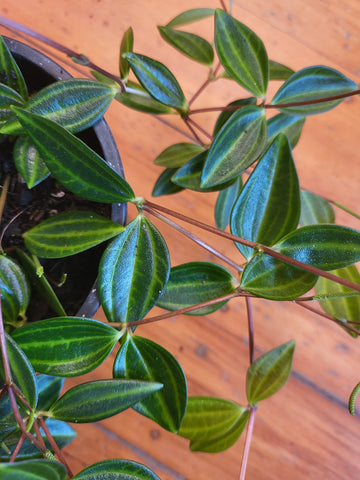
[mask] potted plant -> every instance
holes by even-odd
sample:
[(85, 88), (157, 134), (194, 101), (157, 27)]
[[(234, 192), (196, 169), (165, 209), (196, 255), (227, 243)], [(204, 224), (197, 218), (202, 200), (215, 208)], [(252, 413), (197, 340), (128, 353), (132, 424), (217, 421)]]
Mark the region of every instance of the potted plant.
[[(251, 297), (258, 297), (278, 301), (321, 302), (325, 316), (340, 324), (347, 333), (358, 336), (358, 274), (354, 265), (360, 258), (360, 232), (334, 224), (332, 205), (323, 198), (300, 189), (292, 151), (301, 133), (304, 117), (321, 113), (335, 107), (343, 98), (359, 94), (356, 84), (338, 71), (324, 66), (309, 67), (295, 73), (283, 65), (268, 60), (265, 48), (259, 37), (225, 10), (195, 9), (180, 15), (159, 29), (163, 39), (193, 59), (212, 66), (214, 52), (210, 44), (200, 37), (183, 32), (179, 27), (203, 16), (215, 16), (215, 47), (222, 67), (212, 68), (208, 83), (223, 75), (236, 82), (248, 92), (247, 96), (223, 107), (209, 139), (203, 142), (197, 132), (205, 133), (192, 118), (193, 113), (178, 81), (167, 67), (153, 58), (133, 52), (133, 34), (130, 28), (124, 35), (121, 49), (120, 82), (125, 86), (115, 94), (119, 101), (132, 108), (153, 113), (178, 113), (194, 134), (195, 141), (168, 147), (154, 162), (166, 168), (155, 185), (154, 194), (158, 196), (186, 189), (201, 191), (220, 191), (215, 210), (216, 228), (135, 195), (129, 185), (117, 176), (59, 125), (27, 108), (11, 107), (18, 121), (32, 140), (55, 177), (79, 194), (96, 196), (100, 201), (127, 201), (135, 205), (139, 214), (121, 231), (117, 230), (101, 261), (99, 273), (99, 292), (102, 306), (109, 325), (91, 320), (64, 316), (21, 326), (5, 341), (5, 332), (1, 334), (5, 382), (3, 407), (9, 430), (3, 440), (14, 460), (26, 436), (30, 436), (46, 457), (51, 457), (51, 449), (61, 460), (61, 453), (49, 435), (46, 422), (89, 422), (112, 416), (130, 406), (162, 427), (189, 439), (192, 450), (219, 452), (234, 444), (247, 426), (247, 431), (240, 477), (244, 479), (257, 404), (282, 388), (290, 373), (294, 347), (291, 340), (255, 358), (251, 305)], [(224, 306), (231, 298), (245, 296), (248, 308), (250, 366), (246, 374), (246, 404), (208, 396), (188, 396), (185, 376), (176, 358), (157, 343), (140, 336), (135, 328), (180, 313), (209, 314)], [(157, 217), (217, 255), (227, 267), (211, 262), (190, 262), (171, 268), (166, 242), (147, 214)], [(50, 251), (59, 255), (72, 253), (84, 243), (78, 235), (61, 229), (64, 219), (43, 222), (25, 235), (27, 248), (37, 256), (46, 257)], [(73, 478), (158, 478), (148, 468), (126, 460), (106, 460), (83, 470)], [(34, 471), (40, 478), (73, 476), (54, 460), (29, 460), (2, 464), (3, 475), (26, 475)], [(61, 381), (54, 377), (76, 376), (90, 371), (101, 364), (119, 341), (121, 345), (114, 361), (112, 379), (81, 383), (59, 397)], [(240, 261), (231, 259), (195, 236), (172, 220), (171, 215), (234, 242), (244, 258)], [(269, 103), (266, 98), (269, 79), (285, 81)], [(98, 71), (94, 76), (115, 89), (114, 77)], [(76, 233), (80, 218), (67, 215), (67, 228)], [(172, 312), (148, 318), (146, 314), (155, 305)], [(40, 404), (36, 387), (44, 397), (51, 384), (52, 397)], [(87, 219), (86, 237), (94, 237), (94, 223)], [(276, 108), (281, 112), (268, 120), (265, 112)], [(138, 82), (128, 80), (130, 67)], [(357, 392), (355, 388), (350, 404), (351, 411)], [(50, 447), (41, 442), (42, 435), (47, 437)], [(223, 231), (230, 222), (231, 234)], [(317, 293), (307, 293), (316, 285)], [(110, 230), (104, 226), (99, 233)], [(62, 423), (56, 428), (67, 429)]]

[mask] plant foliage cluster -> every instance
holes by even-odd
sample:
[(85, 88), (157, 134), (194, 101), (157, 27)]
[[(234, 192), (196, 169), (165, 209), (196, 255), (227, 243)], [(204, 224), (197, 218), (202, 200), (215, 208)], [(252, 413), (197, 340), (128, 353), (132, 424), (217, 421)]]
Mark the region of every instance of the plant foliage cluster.
[[(159, 478), (145, 466), (126, 460), (105, 460), (89, 467), (74, 476), (59, 451), (76, 436), (69, 423), (94, 422), (115, 415), (130, 407), (167, 430), (189, 439), (191, 450), (215, 453), (231, 447), (248, 425), (248, 442), (258, 403), (280, 390), (289, 378), (295, 343), (291, 340), (254, 360), (253, 337), (249, 330), (251, 360), (246, 379), (247, 406), (222, 398), (188, 396), (185, 374), (175, 357), (164, 347), (139, 335), (136, 326), (151, 320), (146, 315), (155, 305), (168, 311), (199, 315), (210, 314), (235, 297), (260, 297), (278, 301), (317, 299), (325, 315), (337, 322), (355, 338), (360, 330), (359, 273), (354, 264), (360, 260), (360, 232), (335, 223), (333, 207), (327, 200), (300, 188), (293, 152), (307, 116), (323, 113), (337, 106), (345, 96), (358, 94), (358, 85), (338, 71), (325, 66), (311, 66), (297, 72), (268, 58), (263, 41), (252, 31), (223, 9), (194, 9), (183, 13), (158, 30), (163, 39), (183, 54), (209, 68), (209, 76), (202, 88), (222, 77), (239, 84), (247, 95), (223, 107), (206, 142), (201, 141), (202, 130), (193, 119), (195, 113), (179, 82), (165, 65), (133, 50), (133, 31), (125, 32), (121, 45), (119, 78), (93, 70), (96, 80), (74, 79), (57, 82), (28, 98), (26, 83), (4, 41), (0, 49), (0, 134), (14, 142), (14, 160), (19, 174), (30, 189), (51, 174), (67, 189), (86, 199), (106, 203), (131, 202), (138, 208), (138, 215), (124, 227), (89, 211), (64, 212), (49, 218), (23, 234), (27, 252), (19, 252), (19, 262), (3, 250), (0, 256), (1, 324), (0, 479), (8, 479), (154, 479)], [(73, 134), (97, 122), (114, 98), (128, 107), (151, 114), (179, 114), (192, 133), (195, 141), (168, 146), (154, 161), (165, 169), (154, 186), (153, 196), (176, 193), (188, 189), (200, 192), (219, 191), (215, 212), (216, 229), (173, 212), (135, 195), (130, 184)], [(108, 242), (99, 266), (98, 293), (108, 323), (67, 316), (41, 270), (39, 259), (72, 256), (102, 242)], [(171, 267), (167, 243), (149, 218), (152, 214), (186, 233), (169, 216), (190, 222), (234, 241), (243, 257), (242, 266), (223, 256), (226, 266), (208, 262), (191, 262)], [(35, 274), (54, 308), (54, 318), (27, 323), (26, 311), (31, 299), (31, 284), (24, 265)], [(97, 368), (118, 345), (111, 378), (79, 384), (62, 394), (64, 377), (80, 376)], [(214, 47), (205, 39), (183, 30), (182, 26), (205, 17), (214, 17)], [(266, 99), (269, 82), (280, 79), (282, 83), (269, 104)], [(303, 298), (315, 286), (316, 294)], [(269, 118), (267, 111), (278, 112)]]

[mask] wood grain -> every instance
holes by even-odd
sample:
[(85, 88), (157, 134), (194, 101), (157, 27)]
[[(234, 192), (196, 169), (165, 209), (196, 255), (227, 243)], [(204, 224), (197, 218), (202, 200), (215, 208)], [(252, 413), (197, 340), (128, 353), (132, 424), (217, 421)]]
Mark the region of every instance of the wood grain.
[[(360, 475), (358, 446), (360, 426), (358, 417), (351, 417), (346, 410), (346, 402), (352, 388), (359, 380), (360, 349), (357, 341), (346, 335), (339, 327), (288, 302), (277, 303), (256, 299), (253, 303), (257, 355), (293, 338), (296, 342), (294, 372), (286, 387), (277, 395), (260, 405), (257, 414), (247, 479), (358, 479)], [(117, 72), (119, 42), (123, 31), (132, 24), (135, 32), (135, 51), (150, 55), (168, 65), (180, 81), (185, 93), (189, 98), (206, 78), (206, 70), (178, 54), (161, 40), (155, 28), (187, 8), (220, 6), (215, 0), (174, 2), (135, 0), (61, 0), (1, 0), (0, 14), (36, 30), (86, 55), (106, 69)], [(271, 58), (297, 69), (310, 65), (323, 64), (338, 69), (359, 84), (360, 5), (356, 0), (302, 1), (259, 0), (247, 1), (235, 0), (234, 15), (258, 33), (264, 41)], [(131, 458), (149, 465), (164, 480), (177, 479), (199, 480), (213, 478), (232, 480), (238, 478), (243, 444), (242, 439), (228, 451), (217, 455), (195, 454), (188, 451), (186, 441), (160, 429), (156, 424), (132, 411), (127, 411), (116, 417), (90, 426), (76, 426), (80, 436), (65, 452), (74, 471), (103, 458)], [(216, 395), (245, 403), (244, 382), (248, 360), (246, 314), (244, 301), (238, 298), (218, 312), (202, 318), (180, 317), (137, 329), (138, 333), (164, 345), (178, 358), (187, 375), (190, 395)], [(307, 119), (303, 135), (294, 153), (302, 186), (358, 210), (359, 200), (359, 127), (360, 103), (358, 98), (351, 98), (331, 112)], [(184, 138), (153, 117), (133, 112), (117, 104), (112, 106), (106, 116), (118, 144), (127, 177), (137, 195), (150, 198), (153, 185), (161, 170), (151, 162), (165, 147)], [(212, 224), (216, 194), (189, 193), (156, 199), (158, 203)], [(217, 261), (215, 257), (155, 221), (168, 241), (173, 265), (197, 259)], [(230, 102), (245, 92), (225, 80), (212, 85), (199, 98), (193, 106), (218, 106)], [(188, 227), (222, 252), (241, 262), (235, 246)], [(212, 23), (206, 20), (188, 28), (212, 40)], [(89, 374), (86, 378), (106, 378), (110, 376), (112, 356), (98, 371)], [(343, 212), (337, 211), (337, 222), (359, 228), (359, 223)], [(199, 115), (197, 119), (210, 129), (215, 117)], [(67, 381), (68, 388), (83, 378)], [(269, 99), (279, 85), (270, 88)], [(181, 123), (174, 121), (175, 125), (186, 131)], [(100, 311), (96, 318), (105, 319)], [(130, 209), (129, 218), (136, 213)]]

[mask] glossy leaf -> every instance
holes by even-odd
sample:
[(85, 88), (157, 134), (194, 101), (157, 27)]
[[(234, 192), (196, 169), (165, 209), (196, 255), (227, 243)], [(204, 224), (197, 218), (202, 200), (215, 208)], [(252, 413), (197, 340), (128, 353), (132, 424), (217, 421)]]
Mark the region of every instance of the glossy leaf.
[(317, 225), (311, 225), (299, 228), (282, 239), (278, 244), (274, 246), (275, 250), (289, 257), (324, 270), (332, 270), (345, 267), (357, 262), (360, 260), (360, 232), (350, 228), (333, 224), (321, 224)]
[(59, 397), (64, 384), (64, 378), (58, 377), (42, 374), (38, 374), (36, 378), (37, 383), (38, 387), (38, 401), (36, 406), (38, 410), (44, 411), (48, 409)]
[(186, 112), (188, 108), (187, 102), (179, 84), (174, 76), (165, 65), (149, 57), (134, 53), (128, 53), (123, 56), (129, 63), (135, 75), (141, 84), (147, 91), (150, 95), (160, 102), (170, 107), (172, 107), (182, 112)]
[(163, 388), (155, 393), (134, 405), (133, 408), (138, 412), (153, 420), (168, 431), (177, 432), (179, 428), (186, 409), (187, 399), (187, 388), (185, 375), (180, 365), (173, 355), (161, 346), (148, 339), (129, 334), (122, 344), (114, 363), (113, 372), (114, 378), (123, 378), (129, 380), (134, 380), (149, 381), (163, 384)]
[(204, 151), (205, 147), (201, 145), (190, 143), (183, 142), (181, 143), (174, 144), (168, 147), (157, 156), (154, 161), (154, 164), (165, 167), (170, 168), (176, 168), (180, 167), (196, 155)]
[[(190, 262), (172, 268), (168, 282), (164, 292), (157, 302), (157, 306), (172, 311), (177, 310), (226, 295), (235, 291), (238, 285), (238, 281), (225, 268), (213, 263), (205, 262)], [(203, 315), (211, 313), (222, 307), (227, 302), (219, 302), (218, 304), (212, 305), (188, 313), (191, 315)]]
[(237, 440), (245, 427), (249, 417), (248, 410), (233, 402), (219, 398), (213, 397), (189, 397), (185, 416), (178, 434), (190, 440), (190, 449), (193, 451), (199, 451), (211, 453), (216, 453), (225, 450), (234, 444)]
[(158, 26), (158, 29), (162, 38), (168, 43), (186, 56), (200, 63), (210, 67), (212, 65), (214, 58), (214, 52), (212, 46), (208, 41), (201, 37), (192, 33), (176, 30), (167, 26)]
[[(119, 89), (104, 83), (87, 79), (75, 79), (71, 78), (53, 83), (33, 95), (23, 108), (27, 111), (39, 115), (44, 116), (62, 126), (72, 133), (76, 133), (90, 127), (102, 117)], [(3, 133), (13, 135), (18, 135), (25, 132), (18, 120), (14, 116), (13, 120), (8, 121), (1, 131)]]
[(28, 188), (31, 189), (51, 174), (50, 173), (46, 165), (42, 159), (30, 138), (25, 136), (21, 136), (17, 138), (14, 146), (13, 155), (15, 165), (18, 171), (25, 181)]
[(269, 60), (269, 74), (270, 80), (287, 80), (289, 77), (295, 73), (292, 69), (278, 62), (272, 61), (274, 60)]
[(73, 480), (149, 480), (160, 480), (158, 476), (147, 467), (143, 465), (130, 460), (112, 459), (106, 460), (94, 464), (86, 468), (73, 477)]
[(120, 46), (119, 63), (119, 70), (121, 79), (127, 80), (129, 73), (129, 65), (127, 60), (123, 56), (124, 53), (131, 52), (133, 51), (134, 37), (133, 30), (130, 26), (124, 33), (121, 42)]
[(229, 119), (236, 111), (245, 106), (250, 105), (256, 106), (257, 100), (254, 96), (247, 98), (236, 100), (228, 104), (227, 107), (240, 107), (233, 110), (223, 110), (218, 117), (214, 127), (213, 133), (213, 137), (217, 136), (221, 129)]
[(69, 422), (82, 423), (92, 423), (112, 416), (130, 407), (162, 388), (161, 384), (156, 383), (127, 380), (112, 379), (110, 380), (101, 380), (83, 383), (74, 387), (69, 390), (53, 405), (49, 411), (49, 415), (53, 418)]
[(209, 152), (205, 151), (197, 155), (187, 162), (175, 172), (171, 178), (172, 182), (184, 188), (200, 192), (208, 192), (217, 191), (227, 187), (233, 183), (236, 179), (231, 179), (219, 185), (217, 184), (207, 187), (201, 187), (201, 180), (202, 174), (207, 158), (208, 153)]
[(98, 155), (83, 142), (60, 126), (50, 120), (19, 109), (14, 109), (21, 123), (31, 138), (47, 166), (56, 179), (72, 192), (89, 200), (106, 203), (115, 203), (133, 200), (135, 196), (129, 184)]
[(2, 311), (3, 319), (5, 324), (16, 324), (16, 323), (20, 317), (23, 321), (26, 318), (25, 313), (30, 300), (30, 290), (27, 279), (18, 264), (13, 260), (11, 258), (4, 255), (0, 255), (0, 288)]
[(295, 345), (295, 341), (290, 341), (266, 353), (257, 359), (252, 363), (247, 372), (246, 385), (246, 393), (249, 403), (253, 405), (260, 401), (273, 395), (281, 389), (285, 384), (290, 374)]
[(133, 82), (128, 81), (126, 87), (126, 92), (119, 92), (115, 97), (116, 100), (128, 107), (142, 112), (154, 114), (170, 114), (175, 113), (175, 110), (168, 106), (151, 97), (145, 89), (139, 85)]
[(84, 374), (92, 370), (102, 363), (109, 354), (121, 335), (118, 331), (106, 324), (91, 319), (71, 317), (61, 317), (52, 319), (38, 321), (24, 326), (18, 329), (13, 333), (13, 337), (29, 359), (35, 370), (39, 372), (62, 377), (70, 377)]
[(175, 28), (181, 26), (198, 21), (204, 18), (214, 15), (215, 10), (210, 8), (195, 8), (183, 12), (175, 17), (169, 22), (168, 21), (167, 27)]
[[(357, 89), (357, 85), (351, 80), (339, 72), (329, 67), (319, 65), (305, 68), (297, 72), (293, 75), (283, 84), (275, 95), (271, 102), (272, 105), (277, 105), (316, 100), (350, 92)], [(307, 105), (301, 105), (289, 107), (277, 107), (287, 114), (302, 115), (311, 115), (325, 112), (333, 108), (343, 100), (339, 99), (338, 100), (328, 101)]]
[[(355, 322), (350, 325), (360, 331), (360, 296), (342, 296), (340, 295), (352, 294), (356, 294), (355, 291), (337, 283), (319, 276), (316, 286), (316, 295), (325, 297), (319, 302), (325, 312), (334, 318), (343, 322), (344, 322), (345, 331), (347, 322)], [(330, 272), (340, 277), (344, 278), (360, 285), (360, 275), (355, 265), (354, 265), (341, 269)], [(357, 335), (353, 332), (347, 330), (353, 337)], [(332, 295), (336, 298), (331, 298)], [(335, 297), (339, 294), (338, 298)]]
[(144, 215), (140, 215), (133, 220), (117, 238), (110, 243), (103, 255), (100, 265), (98, 287), (100, 300), (108, 321), (113, 322), (129, 322), (142, 319), (155, 303), (162, 292), (167, 282), (170, 270), (170, 263), (168, 250), (164, 239), (152, 223)]
[(27, 87), (23, 76), (15, 60), (2, 37), (0, 35), (0, 82), (6, 85), (19, 93), (24, 100), (27, 100), (28, 96)]
[[(21, 391), (25, 399), (31, 408), (35, 408), (38, 398), (38, 391), (35, 373), (34, 369), (22, 350), (10, 336), (6, 334), (6, 341), (7, 351), (12, 377), (15, 384)], [(4, 384), (6, 380), (2, 357), (0, 353), (0, 379)]]
[(243, 184), (241, 176), (238, 176), (235, 182), (231, 185), (225, 189), (219, 192), (216, 203), (215, 208), (215, 219), (217, 227), (222, 230), (225, 230), (230, 221), (231, 212), (236, 201), (243, 187)]
[(23, 105), (24, 101), (20, 94), (16, 91), (6, 85), (0, 84), (0, 126), (3, 126), (13, 114), (10, 108), (11, 105), (19, 106), (20, 107)]
[(157, 197), (157, 196), (168, 195), (180, 192), (185, 189), (171, 181), (172, 177), (176, 173), (177, 169), (175, 168), (166, 168), (161, 174), (157, 180), (155, 184), (152, 192), (152, 196)]
[(245, 25), (236, 20), (230, 15), (221, 9), (217, 9), (215, 15), (215, 44), (219, 59), (229, 75), (245, 89), (257, 97), (265, 97), (267, 89), (269, 77), (269, 67), (267, 54), (263, 43), (257, 35)]
[[(244, 186), (232, 210), (230, 225), (233, 234), (254, 242), (270, 246), (274, 244), (285, 235), (297, 227), (300, 214), (300, 192), (297, 174), (288, 140), (283, 133), (276, 137), (260, 160)], [(254, 250), (241, 244), (235, 243), (245, 258), (249, 260), (254, 255)]]
[(264, 254), (259, 254), (254, 257), (245, 268), (241, 278), (240, 288), (258, 296), (270, 299), (282, 301), (295, 299), (310, 290), (316, 284), (317, 276), (287, 264)]
[(4, 480), (65, 480), (67, 477), (65, 466), (58, 462), (54, 461), (39, 459), (35, 459), (33, 460), (28, 460), (20, 462), (10, 463), (0, 463), (0, 478)]
[(275, 138), (279, 133), (284, 133), (287, 137), (289, 141), (292, 149), (296, 146), (300, 138), (303, 126), (305, 122), (305, 117), (291, 116), (281, 113), (270, 118), (267, 122), (268, 130), (268, 143), (270, 144)]
[(245, 106), (230, 117), (213, 142), (205, 162), (201, 178), (201, 187), (211, 187), (215, 185), (221, 184), (235, 178), (253, 163), (259, 157), (263, 150), (267, 139), (267, 127), (264, 109), (254, 106)]
[(302, 189), (301, 194), (301, 209), (300, 224), (303, 226), (314, 224), (323, 223), (335, 223), (335, 213), (331, 205), (323, 198), (311, 192)]
[(42, 258), (61, 258), (81, 252), (112, 238), (123, 231), (124, 227), (114, 222), (107, 218), (93, 212), (81, 211), (72, 211), (58, 214), (47, 219), (23, 234), (26, 247), (34, 254)]

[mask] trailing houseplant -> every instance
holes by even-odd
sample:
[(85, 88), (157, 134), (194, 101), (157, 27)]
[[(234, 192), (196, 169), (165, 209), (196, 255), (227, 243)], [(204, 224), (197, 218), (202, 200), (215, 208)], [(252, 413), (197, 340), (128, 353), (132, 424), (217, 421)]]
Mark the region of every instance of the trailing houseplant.
[[(178, 82), (168, 69), (158, 61), (132, 51), (132, 31), (128, 30), (123, 37), (119, 84), (123, 90), (116, 94), (117, 99), (128, 106), (152, 113), (178, 113), (193, 132), (196, 142), (171, 146), (155, 160), (166, 168), (154, 188), (154, 195), (173, 193), (186, 188), (202, 191), (220, 190), (215, 216), (218, 227), (224, 230), (230, 221), (231, 234), (201, 223), (134, 195), (130, 186), (108, 169), (70, 134), (44, 117), (37, 116), (26, 107), (10, 109), (30, 137), (54, 176), (79, 195), (95, 195), (102, 201), (128, 201), (137, 207), (139, 215), (120, 232), (105, 251), (99, 274), (99, 292), (105, 315), (111, 326), (87, 319), (62, 317), (22, 326), (8, 338), (7, 349), (1, 334), (5, 385), (3, 396), (10, 433), (4, 438), (4, 448), (12, 447), (14, 460), (23, 440), (41, 425), (46, 434), (45, 419), (71, 422), (92, 421), (112, 415), (131, 405), (166, 429), (190, 439), (192, 449), (211, 452), (220, 451), (234, 443), (247, 425), (247, 434), (240, 478), (244, 477), (257, 404), (281, 388), (289, 375), (295, 342), (288, 342), (254, 360), (254, 346), (250, 308), (252, 295), (279, 301), (320, 301), (327, 315), (353, 335), (357, 335), (359, 279), (354, 263), (360, 259), (360, 233), (334, 224), (331, 204), (310, 192), (301, 192), (291, 150), (296, 145), (305, 117), (332, 109), (344, 97), (359, 94), (356, 84), (342, 74), (327, 67), (316, 66), (294, 73), (284, 66), (268, 61), (265, 49), (259, 37), (225, 11), (195, 10), (183, 14), (159, 29), (164, 39), (191, 57), (208, 65), (213, 65), (213, 50), (210, 44), (177, 28), (183, 24), (206, 15), (215, 15), (215, 47), (222, 67), (211, 68), (208, 83), (224, 75), (236, 81), (253, 96), (223, 107), (210, 139), (203, 141), (198, 137), (204, 133), (196, 122)], [(185, 377), (176, 359), (162, 347), (138, 335), (135, 327), (179, 312), (210, 314), (230, 299), (245, 295), (249, 308), (249, 344), (251, 364), (247, 372), (246, 392), (249, 405), (245, 406), (225, 400), (207, 397), (187, 397)], [(146, 214), (152, 214), (190, 237), (188, 232), (167, 217), (174, 216), (234, 241), (244, 258), (241, 265), (211, 248), (236, 274), (215, 263), (193, 262), (171, 268), (165, 241)], [(86, 243), (78, 234), (79, 218), (70, 215), (42, 223), (25, 235), (29, 251), (39, 256), (71, 254)], [(114, 364), (114, 379), (78, 385), (56, 400), (62, 382), (56, 377), (81, 375), (99, 365), (119, 341), (121, 345)], [(74, 477), (83, 479), (104, 475), (108, 478), (157, 478), (148, 469), (130, 462), (113, 460), (91, 466)], [(48, 460), (7, 463), (0, 468), (4, 475), (25, 475), (32, 470), (41, 478), (66, 478), (66, 472), (61, 466)], [(269, 104), (265, 99), (269, 77), (286, 80)], [(173, 312), (159, 317), (143, 318), (154, 304)], [(42, 394), (51, 385), (52, 395), (45, 404), (40, 402), (37, 386)], [(41, 434), (31, 437), (46, 456), (52, 455), (41, 442)], [(93, 238), (94, 222), (84, 223), (85, 238)], [(114, 79), (98, 72), (95, 76), (115, 88)], [(281, 111), (277, 116), (267, 119), (265, 113), (273, 107)], [(139, 83), (128, 81), (130, 66)], [(306, 293), (316, 284), (316, 295)], [(63, 238), (60, 233), (65, 222), (67, 226)], [(208, 245), (191, 235), (193, 239), (210, 249)], [(53, 442), (52, 450), (61, 455)], [(23, 406), (17, 407), (15, 395)], [(87, 58), (77, 58), (87, 64)]]

